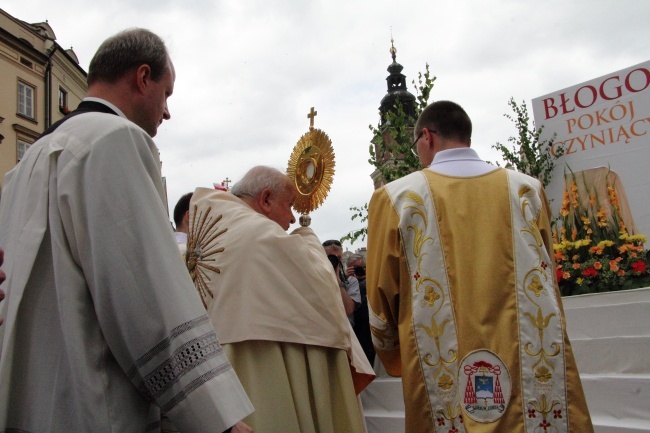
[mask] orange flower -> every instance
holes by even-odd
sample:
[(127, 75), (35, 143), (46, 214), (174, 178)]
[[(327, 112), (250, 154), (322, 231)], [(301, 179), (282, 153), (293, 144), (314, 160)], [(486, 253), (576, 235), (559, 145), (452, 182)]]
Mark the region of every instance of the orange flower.
[(570, 279), (571, 276), (569, 272), (565, 272), (562, 274), (562, 278), (566, 280)]
[(575, 227), (572, 229), (571, 240), (574, 241), (577, 239), (577, 230)]
[(619, 269), (617, 273), (618, 276), (625, 276), (625, 271), (623, 269)]
[(572, 264), (573, 269), (579, 269), (581, 265), (579, 264), (581, 263), (573, 263), (573, 266)]
[(593, 264), (595, 265), (593, 265), (596, 270), (600, 270), (602, 267), (602, 263), (598, 261)]
[(589, 250), (590, 253), (599, 255), (602, 254), (603, 250), (602, 246), (597, 245), (592, 247)]
[(565, 189), (564, 191), (562, 204), (560, 212), (561, 215), (565, 217), (569, 215), (569, 202), (570, 204), (569, 194), (567, 190)]
[(615, 260), (610, 260), (609, 262), (610, 270), (613, 272), (615, 272), (619, 270), (618, 262)]

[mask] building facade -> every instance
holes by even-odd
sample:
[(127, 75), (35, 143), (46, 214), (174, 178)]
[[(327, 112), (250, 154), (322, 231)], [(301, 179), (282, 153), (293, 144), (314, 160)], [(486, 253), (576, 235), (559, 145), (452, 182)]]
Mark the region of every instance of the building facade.
[(72, 49), (65, 50), (58, 44), (53, 30), (47, 22), (32, 24), (25, 23), (0, 9), (0, 188), (4, 183), (4, 175), (18, 163), (27, 149), (40, 135), (47, 128), (77, 106), (86, 95), (87, 89), (86, 79), (87, 73), (81, 68), (77, 57)]

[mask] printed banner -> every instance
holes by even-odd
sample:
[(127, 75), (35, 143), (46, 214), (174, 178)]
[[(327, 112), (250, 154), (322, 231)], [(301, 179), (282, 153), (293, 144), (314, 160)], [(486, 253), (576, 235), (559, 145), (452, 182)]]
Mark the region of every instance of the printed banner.
[(546, 140), (555, 136), (554, 145), (548, 150), (554, 154), (559, 145), (564, 148), (565, 154), (559, 159), (551, 183), (546, 187), (554, 215), (557, 215), (562, 202), (565, 183), (564, 174), (570, 170), (577, 172), (599, 167), (609, 168), (617, 174), (628, 201), (633, 221), (626, 222), (631, 227), (636, 227), (636, 234), (650, 234), (650, 60), (620, 71), (533, 99), (532, 104), (536, 127), (543, 127), (541, 139)]

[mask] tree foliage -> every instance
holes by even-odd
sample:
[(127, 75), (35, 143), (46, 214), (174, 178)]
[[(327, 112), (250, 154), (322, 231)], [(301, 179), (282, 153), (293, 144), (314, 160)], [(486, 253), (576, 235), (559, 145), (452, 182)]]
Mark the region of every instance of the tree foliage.
[[(384, 182), (387, 183), (402, 177), (420, 168), (419, 159), (409, 150), (413, 140), (412, 129), (421, 112), (428, 104), (429, 99), (436, 77), (430, 75), (429, 66), (426, 63), (424, 73), (419, 71), (417, 81), (412, 81), (416, 97), (414, 118), (408, 115), (400, 101), (396, 101), (394, 108), (387, 113), (383, 123), (380, 119), (378, 126), (368, 125), (373, 136), (369, 149), (370, 157), (368, 162), (376, 168)], [(358, 239), (365, 240), (367, 232), (368, 202), (361, 206), (349, 208), (353, 213), (351, 220), (358, 220), (364, 227), (350, 232), (342, 238), (343, 241), (348, 240), (352, 243)]]
[(534, 123), (531, 124), (525, 100), (519, 106), (512, 97), (507, 104), (513, 109), (513, 115), (505, 114), (504, 116), (513, 122), (517, 130), (517, 135), (508, 139), (512, 146), (511, 148), (498, 142), (491, 147), (501, 152), (504, 161), (512, 166), (518, 171), (529, 175), (540, 180), (545, 188), (550, 182), (557, 159), (564, 154), (564, 149), (559, 146), (555, 148), (555, 156), (549, 151), (555, 140), (555, 134), (551, 139), (539, 141), (543, 127), (536, 129)]

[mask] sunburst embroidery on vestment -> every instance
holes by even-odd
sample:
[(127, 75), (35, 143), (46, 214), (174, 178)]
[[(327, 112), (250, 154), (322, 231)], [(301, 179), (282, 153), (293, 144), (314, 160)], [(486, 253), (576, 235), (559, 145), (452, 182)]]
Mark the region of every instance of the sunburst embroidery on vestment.
[(227, 228), (220, 230), (217, 224), (222, 218), (221, 214), (213, 216), (211, 207), (199, 212), (195, 204), (188, 237), (186, 263), (187, 268), (204, 305), (207, 309), (206, 299), (208, 296), (213, 299), (214, 296), (208, 285), (210, 279), (207, 270), (220, 274), (222, 270), (214, 265), (216, 255), (223, 252), (224, 248), (218, 246), (218, 237), (226, 232)]

